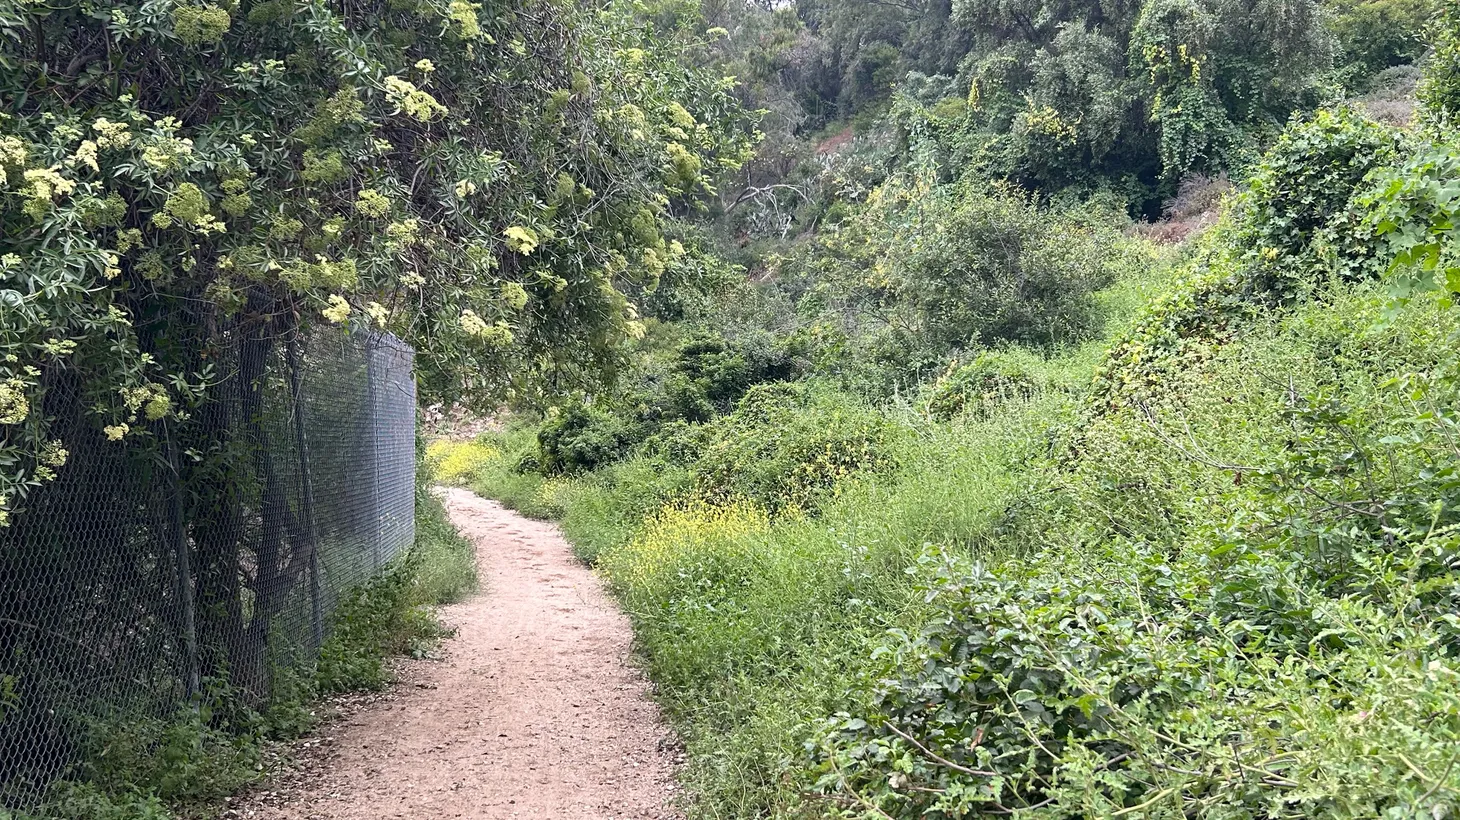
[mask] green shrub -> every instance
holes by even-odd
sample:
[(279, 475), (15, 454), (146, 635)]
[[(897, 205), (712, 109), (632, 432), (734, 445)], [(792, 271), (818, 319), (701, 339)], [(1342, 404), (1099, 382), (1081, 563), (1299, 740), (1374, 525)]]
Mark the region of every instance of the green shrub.
[(17, 812), (0, 808), (0, 820), (173, 820), (174, 816), (157, 797), (134, 792), (110, 793), (94, 785), (67, 781), (57, 784), (50, 792), (40, 814)]
[(927, 403), (928, 411), (932, 417), (945, 421), (965, 414), (980, 415), (993, 406), (1006, 401), (1028, 398), (1043, 388), (1042, 374), (1033, 365), (1038, 358), (1004, 351), (990, 351), (979, 354), (966, 364), (953, 368), (931, 386)]
[(1351, 278), (1376, 275), (1373, 235), (1362, 229), (1362, 221), (1350, 202), (1371, 172), (1395, 157), (1399, 142), (1398, 132), (1347, 109), (1317, 111), (1311, 120), (1292, 122), (1262, 159), (1239, 202), (1228, 242), (1244, 267), (1241, 288), (1248, 299), (1280, 301), (1290, 299), (1331, 274)]
[(422, 657), (446, 632), (432, 614), (413, 600), (416, 574), (423, 558), (419, 552), (409, 552), (372, 579), (352, 590), (341, 600), (331, 618), (330, 635), (321, 648), (314, 681), (320, 693), (381, 689), (391, 680), (385, 662), (387, 658), (402, 655)]
[(1453, 239), (1454, 226), (1460, 214), (1460, 201), (1453, 193), (1454, 182), (1460, 179), (1460, 146), (1453, 142), (1417, 143), (1403, 162), (1377, 172), (1367, 193), (1358, 199), (1365, 216), (1365, 227), (1379, 237), (1377, 259), (1387, 261), (1392, 294), (1403, 300), (1419, 292), (1439, 290), (1447, 294), (1460, 293), (1460, 248)]
[(1439, 129), (1451, 127), (1460, 115), (1460, 12), (1452, 3), (1440, 2), (1438, 15), (1432, 24), (1432, 51), (1428, 59), (1425, 76), (1419, 91), (1419, 97), (1428, 115)]
[(633, 436), (625, 420), (616, 415), (601, 409), (581, 404), (572, 404), (549, 416), (538, 429), (537, 436), (539, 448), (537, 466), (546, 476), (581, 473), (618, 459), (625, 453), (632, 442)]
[(730, 410), (735, 402), (749, 388), (752, 379), (751, 366), (744, 355), (730, 348), (723, 338), (711, 336), (698, 336), (681, 345), (672, 367), (672, 374), (664, 387), (668, 405), (678, 417), (691, 421), (702, 422)]
[(893, 248), (889, 265), (897, 273), (901, 299), (915, 311), (923, 336), (936, 347), (954, 349), (974, 344), (988, 346), (1012, 342), (1049, 346), (1079, 341), (1097, 333), (1100, 319), (1091, 294), (1114, 280), (1115, 264), (1120, 258), (1118, 233), (1081, 215), (1042, 208), (1018, 191), (994, 189), (932, 200), (921, 220)]
[(436, 605), (456, 602), (477, 589), (478, 578), (475, 547), (460, 534), (450, 521), (442, 504), (423, 483), (416, 493), (416, 535), (413, 553), (417, 557), (411, 581), (410, 602), (416, 605)]
[(1200, 238), (1182, 280), (1142, 309), (1134, 324), (1112, 343), (1097, 373), (1097, 386), (1090, 399), (1092, 411), (1137, 405), (1162, 392), (1164, 381), (1210, 357), (1224, 341), (1267, 309), (1300, 301), (1336, 279), (1357, 280), (1380, 276), (1386, 265), (1375, 240), (1377, 230), (1368, 221), (1369, 175), (1394, 156), (1399, 141), (1395, 131), (1342, 108), (1291, 124), (1259, 165), (1248, 188), (1214, 230)]
[(1456, 315), (1430, 299), (1407, 304), (1397, 321), (1385, 322), (1372, 285), (1305, 306), (1289, 317), (1260, 322), (1164, 389), (1180, 397), (1085, 422), (1084, 449), (1036, 490), (1021, 537), (1036, 536), (1046, 547), (1032, 555), (977, 564), (962, 553), (931, 551), (919, 561), (924, 595), (941, 609), (918, 625), (903, 622), (874, 653), (864, 679), (873, 700), (827, 721), (808, 758), (825, 798), (897, 817), (948, 817), (1040, 807), (1054, 816), (1181, 816), (1271, 816), (1278, 806), (1291, 816), (1430, 816), (1450, 810), (1460, 779), (1449, 765), (1460, 724), (1448, 716), (1460, 698), (1460, 676), (1452, 667), (1460, 623), (1453, 616), (1460, 580), (1454, 569), (1456, 516), (1451, 407), (1457, 394)]
[(50, 802), (100, 800), (103, 795), (143, 795), (170, 804), (222, 798), (259, 777), (261, 715), (245, 710), (242, 721), (236, 718), (239, 693), (232, 691), (225, 681), (209, 680), (199, 703), (164, 718), (123, 709), (105, 716), (87, 717), (86, 746), (79, 783), (65, 783)]
[(811, 510), (843, 479), (857, 473), (885, 470), (893, 465), (891, 442), (897, 435), (896, 427), (876, 411), (849, 398), (822, 389), (798, 384), (761, 385), (747, 393), (734, 412), (713, 423), (710, 440), (693, 467), (697, 494), (711, 501), (748, 498), (771, 510)]
[(1349, 64), (1366, 76), (1377, 74), (1387, 68), (1416, 62), (1423, 56), (1425, 49), (1424, 36), (1426, 27), (1436, 12), (1436, 4), (1430, 0), (1332, 0), (1333, 13), (1330, 24), (1338, 38), (1342, 51), (1341, 60)]

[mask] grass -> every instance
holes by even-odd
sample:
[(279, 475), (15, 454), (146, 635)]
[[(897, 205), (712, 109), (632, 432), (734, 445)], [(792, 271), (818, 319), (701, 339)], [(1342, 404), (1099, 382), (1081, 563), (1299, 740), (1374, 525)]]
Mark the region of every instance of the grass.
[[(996, 534), (1029, 481), (1025, 466), (1038, 456), (1050, 418), (1072, 416), (1069, 395), (1057, 390), (1027, 401), (1012, 403), (981, 419), (933, 424), (910, 410), (886, 410), (883, 421), (901, 431), (890, 438), (897, 468), (837, 482), (820, 500), (814, 517), (792, 510), (774, 517), (753, 501), (712, 502), (696, 497), (683, 469), (640, 455), (579, 477), (547, 479), (512, 469), (532, 442), (526, 431), (486, 436), (478, 446), (503, 454), (462, 477), (475, 491), (541, 517), (557, 517), (579, 556), (597, 565), (635, 624), (639, 647), (665, 707), (691, 753), (685, 779), (695, 796), (695, 817), (752, 817), (775, 811), (817, 812), (820, 802), (805, 803), (806, 783), (790, 776), (815, 723), (861, 699), (874, 649), (888, 629), (916, 623), (930, 611), (908, 572), (928, 542), (955, 545), (969, 554), (994, 556), (1011, 547)], [(1066, 358), (1073, 370), (1090, 359), (1083, 349)]]

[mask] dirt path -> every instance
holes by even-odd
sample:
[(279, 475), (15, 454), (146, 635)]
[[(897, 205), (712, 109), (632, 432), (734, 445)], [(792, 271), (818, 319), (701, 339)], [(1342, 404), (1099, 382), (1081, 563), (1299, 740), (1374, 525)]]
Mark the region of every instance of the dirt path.
[(576, 561), (555, 526), (527, 519), (463, 490), (451, 489), (443, 496), (452, 520), (477, 547), (484, 592), (467, 601), (443, 608), (442, 618), (459, 631), (446, 645), (445, 661), (412, 664), (394, 695), (367, 706), (325, 730), (294, 776), (230, 811), (230, 816), (280, 820), (348, 820), (464, 818), (674, 818), (673, 750), (643, 677), (629, 663), (631, 628), (590, 571)]

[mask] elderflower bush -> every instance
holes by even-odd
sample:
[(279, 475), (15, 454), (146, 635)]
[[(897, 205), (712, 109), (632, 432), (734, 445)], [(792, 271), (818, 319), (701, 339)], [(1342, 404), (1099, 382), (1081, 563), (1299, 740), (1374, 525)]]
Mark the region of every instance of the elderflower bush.
[[(312, 325), (365, 326), (393, 331), (427, 354), (417, 359), (423, 394), (448, 402), (469, 398), (487, 404), (587, 381), (640, 330), (633, 304), (660, 275), (671, 208), (706, 193), (714, 175), (736, 168), (748, 154), (753, 129), (722, 78), (683, 68), (670, 38), (641, 27), (629, 9), (534, 5), (526, 15), (461, 0), (400, 0), (346, 16), (319, 0), (250, 3), (121, 2), (101, 19), (79, 0), (0, 7), (0, 31), (44, 30), (47, 37), (0, 39), (0, 97), (26, 102), (0, 116), (0, 496), (10, 512), (61, 466), (46, 463), (54, 425), (45, 396), (48, 374), (63, 370), (80, 375), (86, 428), (100, 441), (149, 441), (166, 421), (181, 423), (209, 400), (205, 327), (234, 330), (235, 337), (285, 338)], [(126, 391), (144, 388), (166, 392), (169, 412), (155, 418), (128, 403)], [(151, 349), (153, 336), (186, 341), (164, 353)], [(679, 174), (666, 180), (665, 156), (672, 142)], [(637, 114), (631, 123), (613, 115), (632, 100)], [(86, 69), (60, 76), (56, 64)], [(136, 329), (145, 309), (149, 331)]]

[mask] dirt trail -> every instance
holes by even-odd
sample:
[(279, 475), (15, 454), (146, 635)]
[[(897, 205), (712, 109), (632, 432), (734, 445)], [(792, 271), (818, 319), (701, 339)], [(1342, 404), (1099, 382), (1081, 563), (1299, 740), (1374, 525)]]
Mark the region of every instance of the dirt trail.
[(476, 545), (484, 592), (463, 603), (442, 608), (442, 618), (459, 631), (446, 645), (444, 661), (411, 664), (395, 693), (328, 727), (295, 774), (229, 812), (230, 816), (280, 820), (348, 820), (464, 818), (674, 818), (673, 749), (643, 677), (629, 663), (631, 628), (590, 571), (577, 562), (555, 526), (527, 519), (461, 489), (451, 489), (443, 496), (452, 520)]

